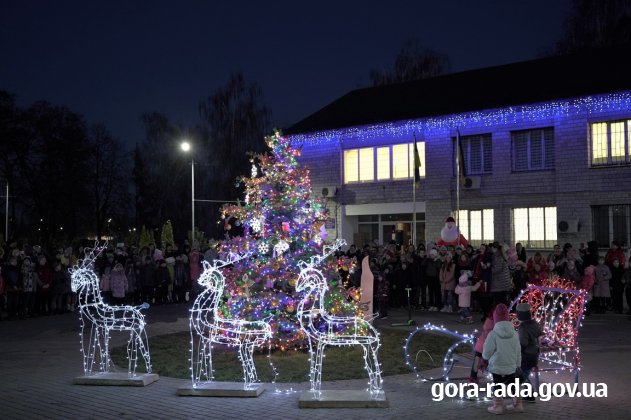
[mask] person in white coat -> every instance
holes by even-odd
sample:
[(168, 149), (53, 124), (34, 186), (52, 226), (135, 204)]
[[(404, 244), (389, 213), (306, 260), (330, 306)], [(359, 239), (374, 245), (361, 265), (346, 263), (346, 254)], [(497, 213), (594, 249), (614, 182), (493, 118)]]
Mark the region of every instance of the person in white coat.
[[(496, 307), (493, 313), (493, 317), (495, 324), (494, 328), (488, 335), (485, 341), (482, 354), (483, 359), (488, 360), (488, 371), (492, 374), (494, 384), (504, 384), (507, 386), (515, 381), (517, 368), (521, 365), (521, 350), (519, 338), (512, 324), (509, 320), (509, 314), (506, 305), (500, 303)], [(492, 406), (488, 408), (489, 412), (495, 414), (503, 414), (505, 410), (502, 397), (494, 396)], [(517, 397), (513, 404), (506, 408), (508, 410), (523, 411), (522, 399)]]

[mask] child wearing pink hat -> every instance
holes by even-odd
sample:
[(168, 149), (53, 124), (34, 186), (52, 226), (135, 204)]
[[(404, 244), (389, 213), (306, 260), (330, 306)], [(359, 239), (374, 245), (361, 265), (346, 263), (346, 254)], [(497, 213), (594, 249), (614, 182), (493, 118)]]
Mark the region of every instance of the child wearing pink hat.
[(479, 288), (482, 283), (478, 282), (473, 286), (469, 281), (469, 275), (467, 272), (463, 272), (455, 289), (455, 292), (458, 296), (458, 302), (460, 317), (460, 321), (470, 324), (473, 323), (472, 317), (470, 312), (471, 300), (471, 294)]

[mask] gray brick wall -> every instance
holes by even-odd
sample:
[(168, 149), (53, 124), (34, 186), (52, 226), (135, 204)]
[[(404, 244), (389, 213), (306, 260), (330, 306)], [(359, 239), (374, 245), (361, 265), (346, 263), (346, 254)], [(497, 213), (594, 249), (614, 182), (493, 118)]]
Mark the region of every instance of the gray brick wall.
[[(631, 109), (591, 109), (574, 107), (566, 111), (536, 119), (523, 113), (511, 114), (512, 120), (508, 123), (508, 117), (496, 124), (486, 124), (469, 119), (460, 126), (461, 136), (488, 133), (492, 134), (493, 173), (481, 176), (481, 188), (472, 190), (460, 189), (460, 209), (494, 209), (495, 239), (512, 243), (511, 209), (518, 207), (538, 207), (557, 206), (557, 221), (579, 218), (581, 229), (577, 234), (558, 234), (558, 243), (571, 242), (575, 244), (591, 240), (593, 231), (590, 205), (631, 204), (631, 166), (593, 168), (589, 166), (590, 152), (589, 127), (592, 122), (631, 118)], [(343, 185), (341, 148), (365, 147), (371, 145), (408, 142), (411, 138), (386, 138), (380, 136), (371, 143), (370, 139), (346, 138), (342, 140), (304, 145), (301, 161), (310, 167), (314, 191), (320, 191), (321, 186), (336, 185), (341, 187), (336, 201), (339, 205), (384, 202), (412, 202), (411, 180), (353, 184)], [(438, 237), (447, 215), (456, 208), (456, 185), (453, 169), (453, 150), (452, 139), (456, 134), (456, 126), (427, 129), (416, 136), (426, 142), (425, 164), (426, 176), (417, 190), (417, 201), (426, 203), (426, 241), (433, 241)], [(554, 127), (556, 167), (552, 170), (512, 172), (511, 131), (539, 128)], [(339, 210), (337, 224), (341, 223), (342, 212)], [(346, 232), (347, 239), (352, 240), (352, 233)]]

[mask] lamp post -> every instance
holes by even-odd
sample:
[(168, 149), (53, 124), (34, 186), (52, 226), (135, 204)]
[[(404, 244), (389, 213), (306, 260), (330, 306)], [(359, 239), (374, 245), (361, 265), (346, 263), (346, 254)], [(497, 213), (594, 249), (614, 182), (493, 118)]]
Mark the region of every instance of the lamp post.
[[(191, 249), (193, 248), (195, 227), (195, 201), (194, 178), (194, 160), (191, 152), (191, 228)], [(191, 151), (191, 144), (187, 141), (182, 141), (180, 145), (181, 150), (186, 153)]]

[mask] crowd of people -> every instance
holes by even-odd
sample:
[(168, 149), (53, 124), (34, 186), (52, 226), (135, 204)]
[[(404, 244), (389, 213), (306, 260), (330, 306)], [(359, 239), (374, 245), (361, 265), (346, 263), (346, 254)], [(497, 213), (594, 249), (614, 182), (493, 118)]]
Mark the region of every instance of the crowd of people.
[[(533, 251), (528, 254), (520, 242), (512, 246), (497, 242), (480, 244), (475, 250), (471, 245), (463, 246), (398, 246), (394, 243), (383, 246), (365, 245), (361, 250), (352, 244), (345, 255), (357, 260), (357, 268), (363, 258), (369, 258), (371, 270), (375, 279), (374, 298), (380, 317), (387, 317), (389, 307), (411, 307), (418, 310), (449, 312), (458, 312), (463, 322), (474, 322), (470, 310), (486, 314), (499, 303), (509, 304), (527, 284), (544, 285), (555, 276), (563, 277), (572, 283), (576, 289), (582, 288), (588, 290), (588, 311), (602, 313), (609, 311), (622, 314), (625, 294), (627, 302), (631, 302), (631, 262), (618, 242), (614, 241), (606, 252), (600, 252), (597, 242), (591, 241), (576, 248), (570, 243), (554, 246), (552, 252)], [(360, 287), (361, 274), (359, 269), (349, 275), (348, 286)], [(585, 268), (593, 266), (594, 279), (585, 275)]]
[[(163, 304), (188, 301), (196, 289), (194, 280), (198, 278), (202, 270), (201, 261), (205, 259), (211, 261), (217, 257), (212, 247), (201, 250), (197, 247), (184, 246), (180, 249), (173, 245), (167, 245), (163, 251), (154, 246), (141, 248), (129, 247), (121, 242), (99, 254), (94, 264), (102, 296), (106, 303), (135, 305), (140, 303)], [(37, 246), (24, 245), (20, 247), (13, 243), (0, 250), (0, 320), (6, 317), (10, 320), (75, 311), (77, 303), (75, 294), (71, 289), (71, 281), (69, 269), (75, 265), (79, 259), (84, 257), (84, 248), (67, 247), (48, 252)]]
[[(352, 245), (342, 254), (356, 260), (355, 269), (346, 275), (346, 287), (361, 287), (361, 261), (367, 256), (375, 283), (373, 288), (375, 307), (381, 318), (388, 317), (388, 308), (411, 307), (418, 310), (449, 312), (459, 312), (462, 322), (473, 323), (472, 310), (485, 315), (499, 303), (508, 304), (528, 284), (543, 284), (556, 274), (566, 278), (578, 288), (586, 288), (590, 294), (590, 311), (623, 313), (624, 297), (631, 302), (631, 265), (620, 245), (614, 241), (605, 253), (600, 253), (596, 241), (574, 248), (572, 244), (556, 245), (548, 255), (536, 250), (529, 258), (521, 243), (510, 246), (497, 242), (482, 244), (475, 249), (471, 246), (398, 246), (393, 243), (382, 246), (365, 245), (361, 250)], [(163, 251), (154, 246), (138, 248), (119, 243), (101, 253), (94, 264), (103, 298), (111, 304), (163, 304), (188, 301), (196, 289), (196, 281), (202, 270), (201, 260), (213, 261), (217, 256), (213, 246), (205, 248), (167, 245)], [(19, 245), (14, 242), (0, 249), (0, 318), (14, 319), (74, 311), (77, 299), (71, 289), (69, 269), (83, 256), (83, 248), (66, 247), (47, 252), (39, 246)], [(587, 266), (593, 266), (594, 284), (588, 284), (584, 271)]]

